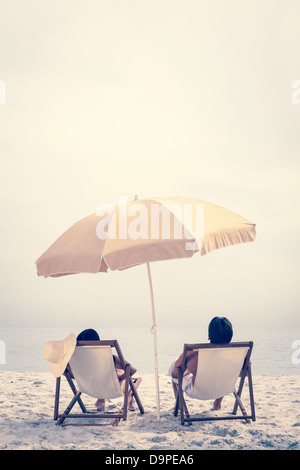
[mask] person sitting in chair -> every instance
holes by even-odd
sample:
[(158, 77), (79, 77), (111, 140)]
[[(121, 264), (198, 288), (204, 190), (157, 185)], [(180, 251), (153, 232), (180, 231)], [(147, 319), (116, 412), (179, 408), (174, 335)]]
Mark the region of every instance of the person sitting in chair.
[[(223, 344), (230, 343), (233, 335), (232, 323), (226, 317), (214, 317), (211, 321), (208, 328), (208, 334), (210, 342), (214, 344)], [(194, 385), (195, 378), (198, 364), (198, 351), (188, 351), (186, 357), (186, 367), (183, 373), (183, 384), (182, 382), (183, 389), (188, 396)], [(172, 383), (175, 396), (177, 396), (178, 376), (178, 369), (182, 364), (183, 355), (181, 354), (177, 360), (173, 361), (169, 369), (169, 374), (172, 378)], [(220, 410), (223, 397), (215, 399), (213, 406), (213, 410)]]
[[(99, 334), (93, 329), (86, 329), (81, 332), (77, 337), (77, 341), (99, 341), (100, 339)], [(124, 393), (125, 381), (125, 372), (122, 367), (120, 360), (117, 356), (113, 355), (114, 364), (117, 376), (120, 382), (123, 393)], [(98, 411), (105, 411), (105, 399), (98, 398), (95, 404)], [(135, 402), (134, 398), (130, 392), (129, 396), (128, 409), (131, 411), (135, 411)], [(138, 378), (133, 380), (134, 385), (136, 389), (137, 389), (142, 379)], [(134, 375), (137, 370), (135, 367), (130, 364), (130, 376)], [(126, 364), (129, 363), (125, 360)]]

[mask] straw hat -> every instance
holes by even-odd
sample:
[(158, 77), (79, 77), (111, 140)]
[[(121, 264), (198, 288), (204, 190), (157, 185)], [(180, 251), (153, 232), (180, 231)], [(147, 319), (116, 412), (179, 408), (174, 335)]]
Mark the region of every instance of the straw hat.
[(44, 345), (43, 358), (50, 362), (50, 367), (52, 372), (55, 377), (59, 377), (63, 374), (68, 363), (72, 356), (76, 346), (76, 336), (72, 333), (63, 340), (55, 341), (49, 341)]

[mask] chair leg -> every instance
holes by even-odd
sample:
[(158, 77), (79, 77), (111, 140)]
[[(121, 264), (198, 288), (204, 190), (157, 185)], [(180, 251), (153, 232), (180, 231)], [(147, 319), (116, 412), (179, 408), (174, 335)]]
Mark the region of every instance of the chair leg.
[[(246, 371), (244, 371), (241, 376), (239, 386), (237, 393), (238, 397), (241, 397), (242, 392), (246, 375)], [(234, 406), (232, 414), (236, 415), (235, 414), (237, 413), (237, 409), (239, 405), (238, 400), (236, 400)]]
[(125, 386), (124, 393), (123, 420), (126, 420), (127, 418), (128, 399), (129, 393), (130, 372), (130, 365), (128, 364), (126, 364), (125, 371)]
[(250, 423), (250, 420), (247, 414), (243, 404), (241, 400), (239, 395), (238, 395), (236, 391), (235, 390), (234, 394), (239, 407), (243, 415), (244, 416), (247, 423)]
[(184, 400), (182, 386), (182, 375), (181, 371), (179, 371), (178, 376), (178, 391), (179, 405), (180, 415), (181, 425), (185, 424), (184, 423)]
[[(184, 420), (185, 421), (187, 421), (189, 426), (193, 425), (192, 424), (192, 420), (189, 413), (188, 408), (186, 404), (186, 400), (185, 402), (183, 391), (182, 393), (183, 406), (184, 412), (184, 413), (186, 417)], [(184, 424), (184, 423), (185, 422), (181, 423)]]
[[(237, 392), (234, 392), (236, 399), (232, 413), (235, 415), (237, 413), (237, 409), (239, 406), (244, 416), (246, 413), (244, 407), (241, 401), (241, 396), (246, 376), (248, 377), (249, 394), (250, 398), (251, 413), (251, 417), (252, 421), (255, 421), (255, 410), (254, 401), (253, 386), (252, 379), (251, 366), (249, 363), (247, 369), (241, 376), (239, 387)], [(250, 422), (248, 418), (247, 422)]]
[[(65, 376), (74, 395), (75, 396), (78, 394), (77, 390), (68, 372), (65, 372)], [(79, 394), (77, 399), (78, 401), (78, 403), (83, 413), (86, 413), (87, 411), (85, 406), (80, 397), (81, 394)]]
[(77, 401), (79, 402), (81, 392), (77, 392), (72, 399), (66, 409), (62, 415), (58, 415), (59, 419), (57, 423), (57, 425), (62, 425), (63, 423), (70, 413)]
[(251, 413), (252, 417), (252, 421), (254, 421), (256, 420), (255, 411), (254, 396), (253, 389), (252, 374), (251, 369), (251, 365), (249, 365), (248, 368), (248, 380), (250, 399)]
[(57, 420), (58, 418), (59, 403), (60, 387), (61, 377), (57, 377), (59, 378), (56, 378), (56, 388), (55, 397), (54, 414), (54, 420)]
[(178, 416), (179, 402), (178, 385), (172, 381), (173, 391), (174, 391), (175, 401), (174, 416)]
[[(135, 384), (132, 378), (130, 376), (129, 382), (131, 390), (131, 392), (130, 392), (135, 399), (141, 414), (144, 414), (144, 409), (141, 401), (138, 394), (137, 390), (135, 386)], [(139, 378), (137, 380), (140, 384), (141, 379)]]
[[(144, 413), (144, 411), (141, 403), (137, 393), (132, 382), (132, 380), (130, 376), (130, 366), (128, 363), (125, 368), (125, 375), (124, 396), (124, 400), (123, 405), (120, 411), (120, 415), (121, 413), (124, 421), (128, 418), (127, 417), (128, 405), (129, 393), (133, 394), (136, 400), (142, 414)], [(118, 425), (121, 418), (119, 417), (114, 421), (113, 425), (114, 427)], [(130, 393), (130, 388), (131, 388), (131, 392)]]

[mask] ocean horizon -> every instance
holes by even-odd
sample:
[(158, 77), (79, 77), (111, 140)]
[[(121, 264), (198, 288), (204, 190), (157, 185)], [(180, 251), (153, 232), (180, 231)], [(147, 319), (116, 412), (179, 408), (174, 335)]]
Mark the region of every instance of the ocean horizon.
[[(61, 340), (71, 333), (80, 334), (81, 328), (61, 327), (56, 328), (42, 327), (0, 327), (0, 370), (45, 372), (50, 370), (49, 363), (43, 359), (43, 345), (50, 340)], [(300, 329), (290, 328), (264, 328), (248, 330), (247, 332), (240, 331), (238, 335), (234, 334), (233, 341), (254, 341), (252, 356), (252, 373), (258, 375), (298, 375), (300, 371), (300, 353), (294, 348), (296, 340), (300, 346)], [(140, 373), (154, 373), (153, 336), (149, 328), (133, 327), (95, 328), (103, 339), (117, 339), (123, 352), (124, 357), (136, 367)], [(190, 328), (170, 328), (162, 327), (157, 329), (158, 353), (158, 369), (160, 374), (166, 374), (171, 363), (175, 359), (182, 353), (184, 343), (207, 342), (207, 330), (200, 331)]]

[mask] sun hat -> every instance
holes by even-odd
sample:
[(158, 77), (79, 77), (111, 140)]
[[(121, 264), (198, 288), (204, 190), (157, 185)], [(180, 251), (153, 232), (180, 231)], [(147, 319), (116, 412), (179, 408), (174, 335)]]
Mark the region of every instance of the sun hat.
[(72, 356), (76, 346), (76, 336), (72, 333), (63, 340), (53, 341), (48, 341), (44, 346), (43, 355), (44, 359), (50, 362), (50, 367), (52, 372), (55, 377), (59, 377), (63, 374), (68, 363)]

